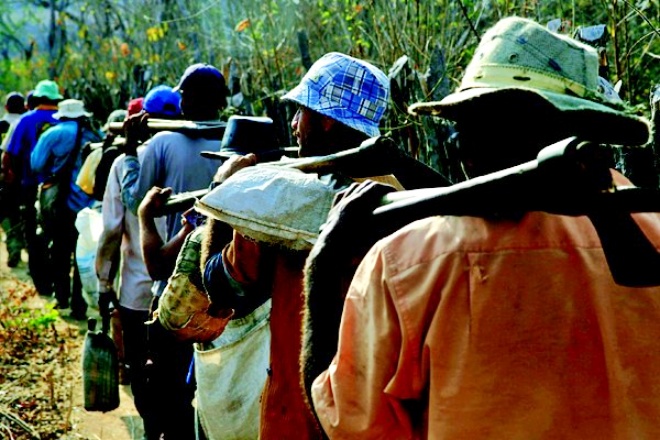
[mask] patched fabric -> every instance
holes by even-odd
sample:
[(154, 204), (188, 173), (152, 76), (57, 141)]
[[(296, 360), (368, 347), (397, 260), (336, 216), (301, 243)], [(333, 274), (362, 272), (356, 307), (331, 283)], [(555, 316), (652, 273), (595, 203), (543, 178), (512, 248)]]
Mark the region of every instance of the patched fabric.
[(380, 135), (379, 122), (385, 113), (389, 97), (389, 81), (384, 73), (374, 66), (366, 62), (341, 53), (333, 52), (325, 55), (314, 63), (299, 85), (286, 94), (282, 99), (293, 101), (314, 111), (338, 121), (371, 137)]
[(209, 313), (210, 301), (203, 288), (199, 265), (203, 228), (199, 228), (187, 237), (179, 254), (173, 275), (170, 278), (160, 299), (156, 314), (160, 323), (180, 340), (199, 342), (208, 342), (214, 340), (222, 333), (233, 314), (229, 309), (220, 316), (214, 316)]

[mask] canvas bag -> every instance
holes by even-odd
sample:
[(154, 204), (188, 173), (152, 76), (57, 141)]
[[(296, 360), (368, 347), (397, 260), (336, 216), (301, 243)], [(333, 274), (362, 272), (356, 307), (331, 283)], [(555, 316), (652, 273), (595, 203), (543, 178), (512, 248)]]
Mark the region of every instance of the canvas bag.
[(95, 264), (99, 239), (103, 231), (103, 220), (100, 206), (96, 208), (83, 208), (77, 215), (75, 222), (75, 226), (79, 233), (76, 245), (75, 257), (79, 272), (83, 290), (82, 289), (83, 296), (88, 306), (94, 309), (98, 309), (98, 281)]
[(282, 246), (294, 250), (310, 250), (317, 239), (321, 226), (325, 221), (336, 193), (343, 188), (337, 178), (331, 174), (319, 176), (315, 173), (307, 173), (294, 169), (271, 165), (259, 165), (240, 170), (195, 203), (195, 209), (206, 215), (226, 223), (240, 234), (255, 240)]
[(91, 148), (91, 150), (84, 160), (77, 177), (76, 183), (84, 192), (90, 196), (94, 194), (95, 177), (96, 171), (103, 154), (103, 149), (99, 147), (95, 148)]
[(238, 440), (257, 439), (259, 434), (260, 399), (267, 376), (267, 369), (269, 365), (270, 341), (269, 319), (271, 308), (270, 298), (245, 317), (231, 320), (220, 337), (213, 342), (216, 348), (207, 349), (201, 344), (195, 344), (194, 361), (197, 386), (196, 399), (198, 416), (208, 440)]

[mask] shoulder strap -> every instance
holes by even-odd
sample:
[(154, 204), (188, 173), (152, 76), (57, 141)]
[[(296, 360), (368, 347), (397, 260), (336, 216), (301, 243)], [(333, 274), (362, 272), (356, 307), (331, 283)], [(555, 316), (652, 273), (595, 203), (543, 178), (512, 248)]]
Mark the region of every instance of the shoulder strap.
[(81, 121), (76, 121), (77, 129), (75, 142), (73, 148), (69, 153), (64, 164), (60, 170), (59, 182), (63, 183), (59, 191), (59, 198), (60, 196), (62, 201), (67, 199), (70, 191), (71, 181), (74, 166), (81, 147), (83, 133), (85, 124)]

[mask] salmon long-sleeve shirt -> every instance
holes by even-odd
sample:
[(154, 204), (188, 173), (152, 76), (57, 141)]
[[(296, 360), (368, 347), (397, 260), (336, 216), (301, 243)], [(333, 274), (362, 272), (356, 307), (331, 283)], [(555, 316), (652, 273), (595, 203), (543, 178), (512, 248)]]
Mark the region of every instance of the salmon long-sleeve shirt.
[[(631, 288), (615, 285), (594, 227), (586, 217), (566, 217), (533, 212), (516, 221), (492, 221), (469, 217), (434, 217), (415, 222), (376, 244), (361, 263), (347, 295), (340, 330), (338, 352), (329, 368), (315, 380), (312, 390), (314, 407), (325, 431), (333, 439), (660, 439), (660, 288)], [(660, 215), (642, 213), (634, 218), (657, 249), (660, 244)]]

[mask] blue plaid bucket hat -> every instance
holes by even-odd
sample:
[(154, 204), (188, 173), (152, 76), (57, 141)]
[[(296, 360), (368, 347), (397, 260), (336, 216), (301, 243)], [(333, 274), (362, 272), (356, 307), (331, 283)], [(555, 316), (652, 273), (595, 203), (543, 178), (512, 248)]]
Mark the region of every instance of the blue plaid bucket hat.
[(379, 123), (386, 110), (389, 97), (389, 81), (386, 75), (378, 68), (366, 62), (341, 53), (333, 52), (325, 55), (313, 64), (301, 81), (299, 85), (283, 96), (282, 100), (292, 101), (353, 128), (371, 137), (380, 135)]

